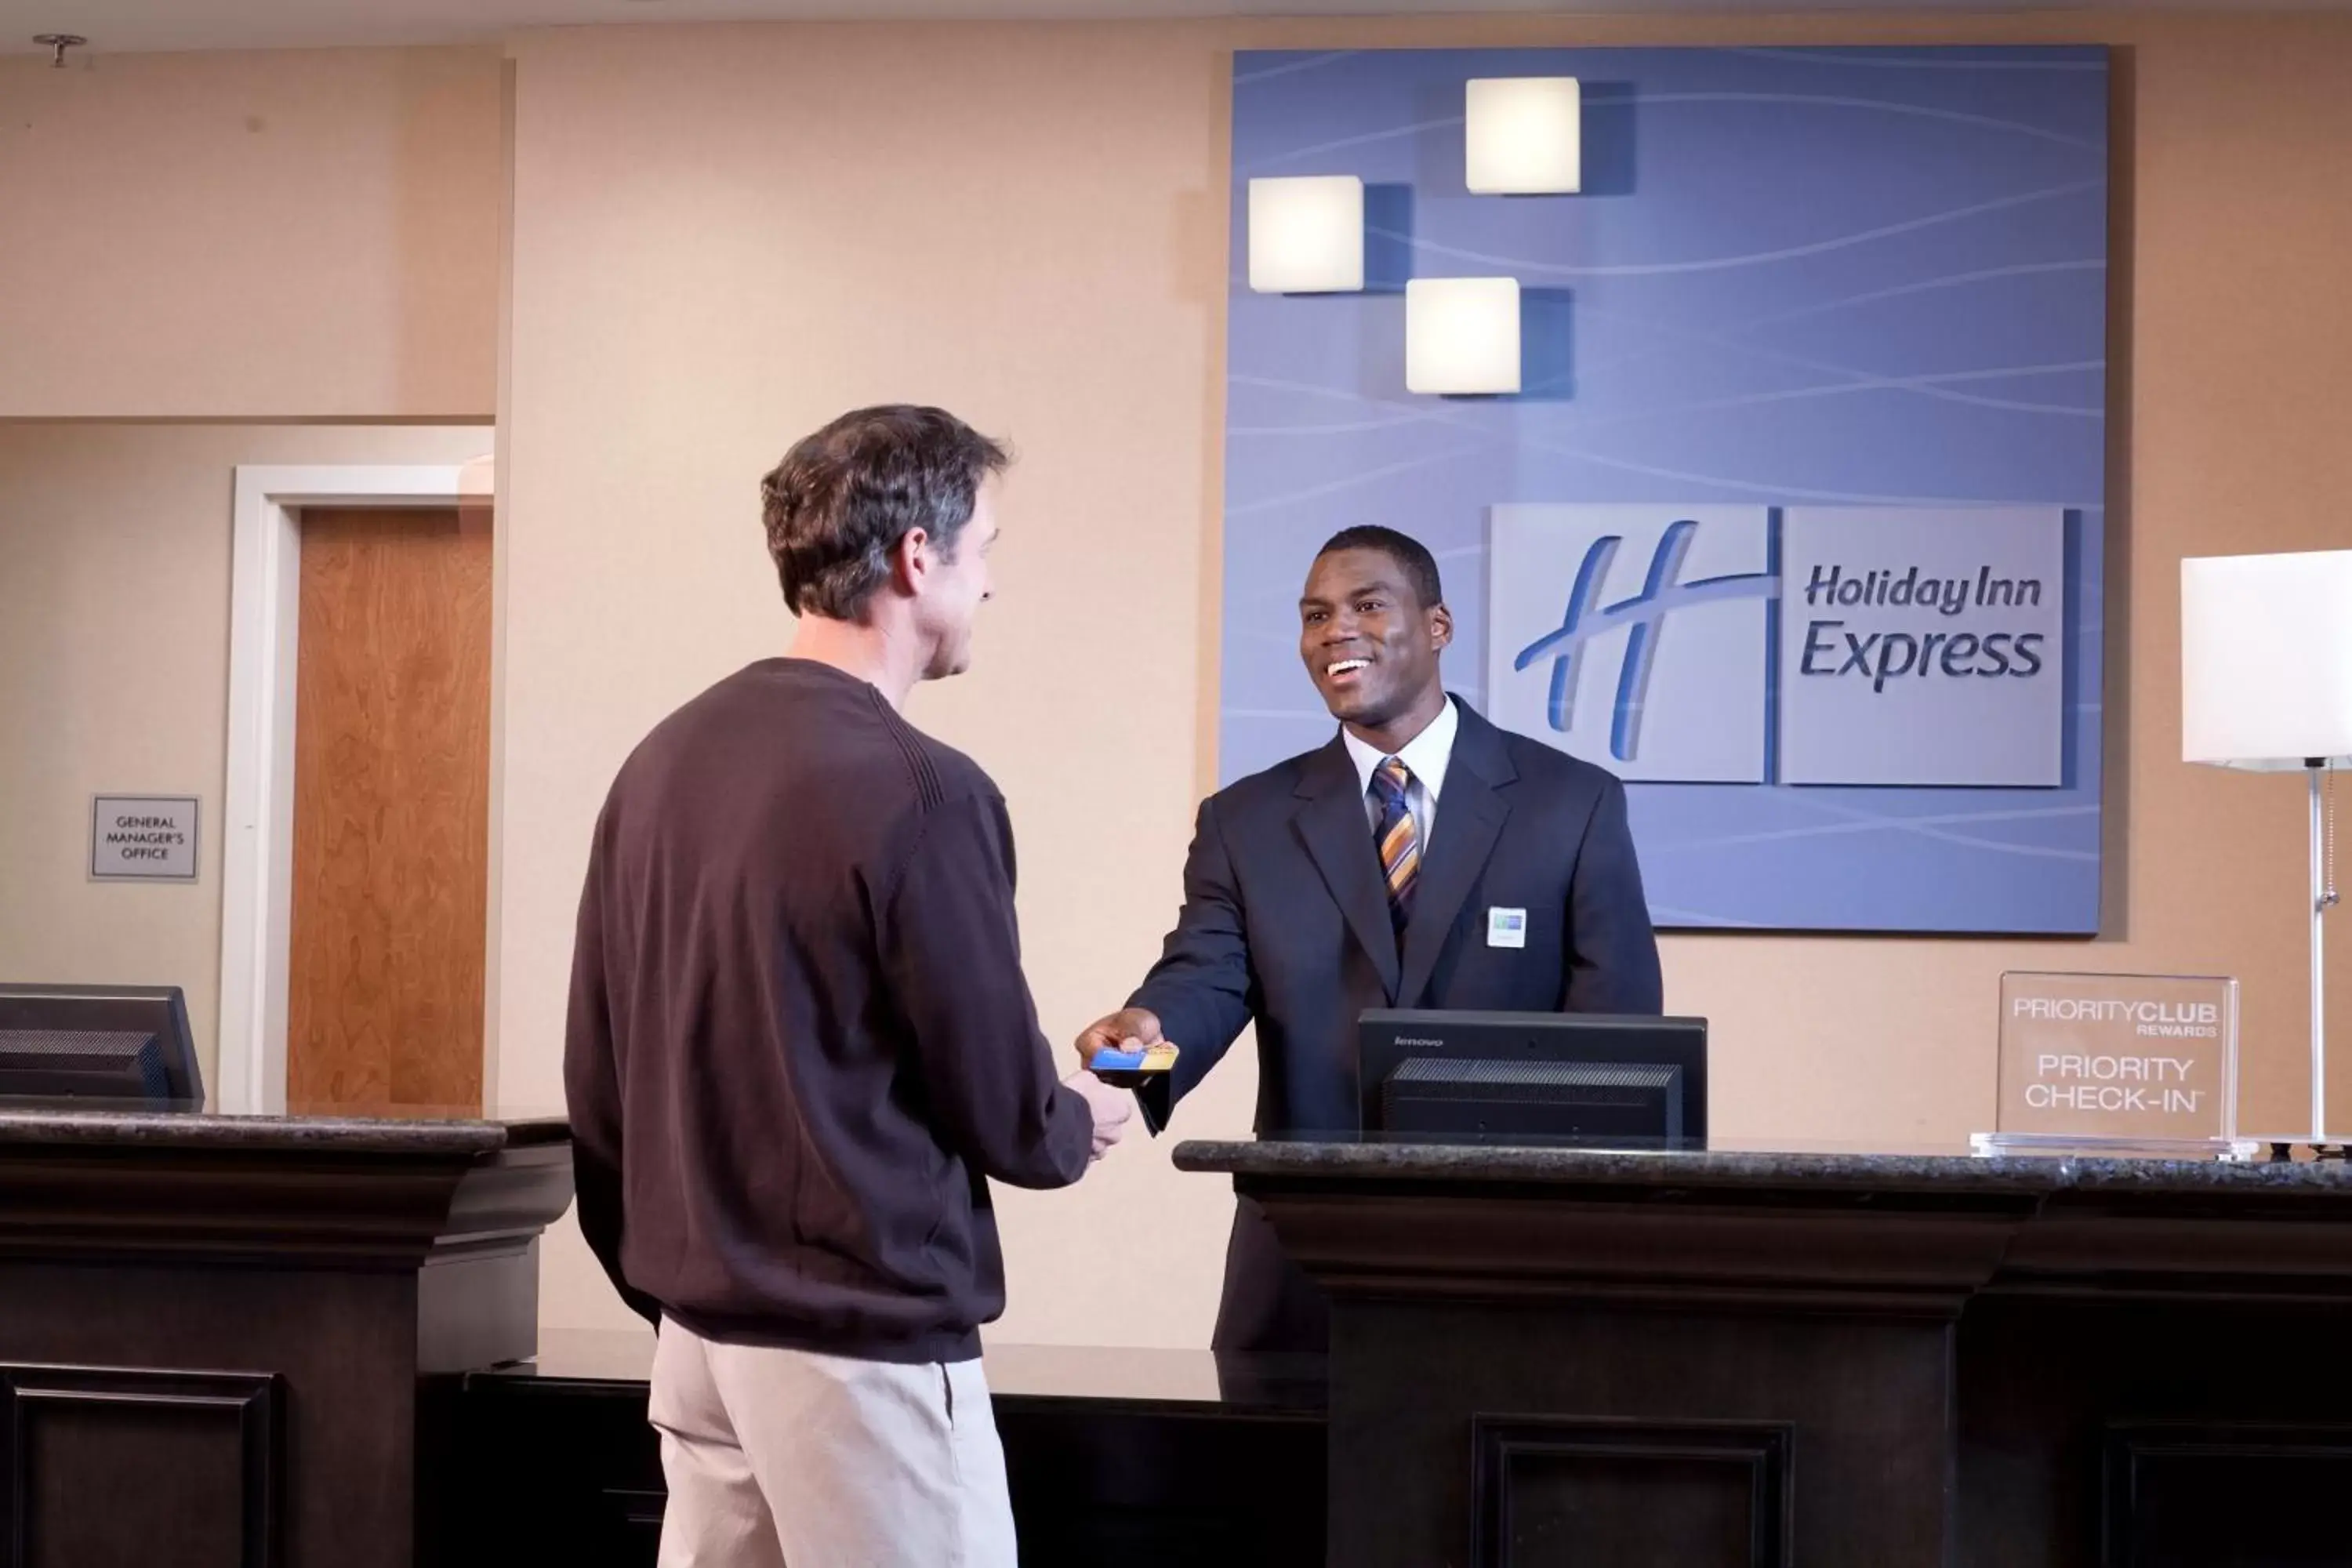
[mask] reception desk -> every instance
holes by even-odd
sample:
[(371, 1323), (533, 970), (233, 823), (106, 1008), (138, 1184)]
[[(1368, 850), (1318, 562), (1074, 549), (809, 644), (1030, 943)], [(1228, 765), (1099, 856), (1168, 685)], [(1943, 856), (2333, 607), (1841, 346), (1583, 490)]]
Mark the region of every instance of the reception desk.
[(1351, 1568), (1657, 1563), (1749, 1568), (2066, 1568), (2352, 1563), (2341, 1500), (2352, 1485), (2352, 1166), (1754, 1152), (1664, 1152), (1278, 1142), (1181, 1144), (1180, 1168), (1227, 1174), (1330, 1295), (1328, 1563)]
[(170, 1563), (171, 1568), (396, 1568), (438, 1560), (433, 1489), (419, 1486), (418, 1438), (434, 1401), (454, 1397), (461, 1373), (529, 1357), (537, 1344), (537, 1237), (572, 1198), (571, 1142), (561, 1119), (229, 1117), (0, 1104), (0, 1562), (29, 1568)]

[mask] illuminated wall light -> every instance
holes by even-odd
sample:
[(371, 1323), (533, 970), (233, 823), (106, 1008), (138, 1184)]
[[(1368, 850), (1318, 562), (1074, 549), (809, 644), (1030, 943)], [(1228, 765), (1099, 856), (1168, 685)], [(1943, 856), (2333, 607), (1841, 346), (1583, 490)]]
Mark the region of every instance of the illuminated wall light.
[(1252, 178), (1248, 184), (1248, 267), (1250, 289), (1263, 293), (1360, 292), (1364, 287), (1364, 184), (1357, 176)]
[(1520, 303), (1518, 283), (1511, 278), (1414, 279), (1406, 284), (1406, 380), (1408, 390), (1418, 395), (1516, 394), (1521, 387)]
[(1576, 78), (1476, 79), (1467, 81), (1465, 99), (1465, 175), (1468, 191), (1480, 195), (1573, 194), (1580, 190), (1580, 87)]

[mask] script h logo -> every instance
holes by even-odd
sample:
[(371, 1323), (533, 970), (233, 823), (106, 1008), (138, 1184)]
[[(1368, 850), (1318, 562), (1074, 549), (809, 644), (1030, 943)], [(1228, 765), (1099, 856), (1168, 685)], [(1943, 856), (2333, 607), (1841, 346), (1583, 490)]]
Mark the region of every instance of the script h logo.
[(1512, 668), (1520, 672), (1546, 656), (1553, 659), (1546, 715), (1552, 730), (1565, 733), (1573, 727), (1576, 693), (1588, 646), (1595, 637), (1630, 626), (1618, 679), (1611, 724), (1610, 751), (1614, 759), (1628, 763), (1638, 757), (1643, 708), (1666, 617), (1676, 611), (1731, 599), (1772, 597), (1778, 583), (1769, 573), (1740, 574), (1683, 583), (1679, 574), (1700, 524), (1686, 518), (1668, 524), (1654, 550), (1641, 593), (1604, 606), (1599, 601), (1623, 538), (1612, 534), (1598, 538), (1589, 546), (1577, 573), (1561, 625), (1517, 652)]

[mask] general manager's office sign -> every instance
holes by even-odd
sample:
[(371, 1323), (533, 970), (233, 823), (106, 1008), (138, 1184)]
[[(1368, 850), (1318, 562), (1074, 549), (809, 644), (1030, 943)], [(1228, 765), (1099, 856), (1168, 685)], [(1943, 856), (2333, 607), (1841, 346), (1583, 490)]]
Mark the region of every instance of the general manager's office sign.
[(140, 796), (102, 795), (94, 797), (89, 875), (93, 880), (151, 880), (192, 882), (197, 879), (199, 799), (193, 796)]

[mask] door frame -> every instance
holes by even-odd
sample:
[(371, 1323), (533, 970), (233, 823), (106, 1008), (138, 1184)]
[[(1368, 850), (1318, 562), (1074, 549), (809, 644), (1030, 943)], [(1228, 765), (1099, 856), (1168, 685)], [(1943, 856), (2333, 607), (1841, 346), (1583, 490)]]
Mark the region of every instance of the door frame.
[(235, 469), (228, 717), (224, 828), (221, 954), (214, 1107), (228, 1113), (275, 1113), (286, 1108), (301, 512), (307, 508), (446, 509), (487, 499), (468, 479), (479, 464), (448, 465), (237, 465)]

